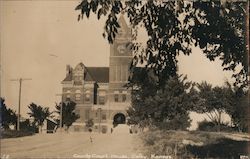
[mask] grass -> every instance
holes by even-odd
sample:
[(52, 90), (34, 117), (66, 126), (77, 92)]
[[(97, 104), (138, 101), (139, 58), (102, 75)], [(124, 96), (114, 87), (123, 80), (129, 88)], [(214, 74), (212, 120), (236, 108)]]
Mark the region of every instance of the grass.
[(199, 158), (233, 158), (237, 159), (240, 158), (241, 155), (246, 155), (248, 154), (247, 147), (249, 143), (246, 141), (236, 141), (231, 139), (225, 138), (220, 138), (214, 143), (207, 144), (203, 146), (194, 146), (188, 145), (187, 148), (188, 151)]
[(146, 132), (141, 135), (142, 140), (144, 143), (145, 151), (145, 155), (149, 156), (153, 154), (156, 155), (163, 155), (170, 156), (174, 158), (236, 158), (240, 158), (240, 155), (248, 155), (247, 147), (249, 143), (246, 139), (239, 141), (226, 137), (224, 133), (208, 132), (194, 131), (190, 132), (186, 131), (164, 131), (156, 130), (154, 131), (150, 131)]
[(1, 133), (0, 134), (2, 139), (5, 138), (14, 138), (26, 136), (30, 136), (34, 134), (34, 133), (30, 131), (20, 130), (21, 131), (13, 130), (1, 130)]

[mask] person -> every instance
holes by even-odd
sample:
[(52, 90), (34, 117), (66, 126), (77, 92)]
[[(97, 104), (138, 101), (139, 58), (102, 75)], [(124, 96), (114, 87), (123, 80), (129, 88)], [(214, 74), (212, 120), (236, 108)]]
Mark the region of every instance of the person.
[(111, 135), (113, 131), (113, 128), (111, 128)]
[(93, 143), (93, 139), (90, 135), (90, 142)]
[(93, 129), (89, 128), (90, 136), (90, 142), (93, 143), (93, 139), (91, 135), (92, 130)]

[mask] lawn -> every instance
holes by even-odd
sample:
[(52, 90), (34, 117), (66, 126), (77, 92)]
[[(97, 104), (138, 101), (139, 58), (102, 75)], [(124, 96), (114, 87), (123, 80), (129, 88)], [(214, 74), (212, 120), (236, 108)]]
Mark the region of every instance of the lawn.
[(237, 159), (241, 156), (245, 156), (249, 154), (247, 148), (250, 140), (248, 134), (241, 134), (209, 132), (193, 131), (165, 131), (155, 130), (153, 131), (149, 131), (142, 134), (141, 137), (143, 141), (145, 150), (145, 154), (148, 156), (154, 155), (161, 156), (170, 156), (173, 158), (233, 158)]

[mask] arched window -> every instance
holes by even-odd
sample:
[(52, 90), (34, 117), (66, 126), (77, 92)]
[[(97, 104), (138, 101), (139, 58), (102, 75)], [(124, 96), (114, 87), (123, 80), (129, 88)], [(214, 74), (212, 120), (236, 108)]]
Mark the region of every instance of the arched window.
[(90, 96), (90, 91), (88, 90), (86, 91), (85, 92), (85, 100), (84, 98), (85, 102), (90, 102), (91, 94)]
[(72, 91), (68, 90), (67, 89), (66, 94), (70, 94), (71, 92)]
[(68, 89), (65, 93), (66, 99), (70, 99), (71, 97), (71, 91), (69, 90)]
[(76, 101), (80, 101), (81, 99), (81, 92), (78, 88), (75, 92), (75, 99)]
[(81, 94), (76, 94), (75, 96), (75, 100), (78, 101), (82, 100), (81, 99)]
[(76, 93), (81, 94), (81, 92), (78, 88), (75, 92), (76, 94), (78, 94)]

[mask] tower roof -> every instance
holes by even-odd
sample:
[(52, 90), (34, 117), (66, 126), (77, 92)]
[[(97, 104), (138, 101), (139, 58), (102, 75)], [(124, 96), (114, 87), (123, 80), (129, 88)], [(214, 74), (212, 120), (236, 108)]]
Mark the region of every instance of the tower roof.
[(118, 20), (118, 22), (121, 28), (123, 28), (127, 30), (129, 30), (129, 28), (127, 24), (123, 14), (121, 14)]

